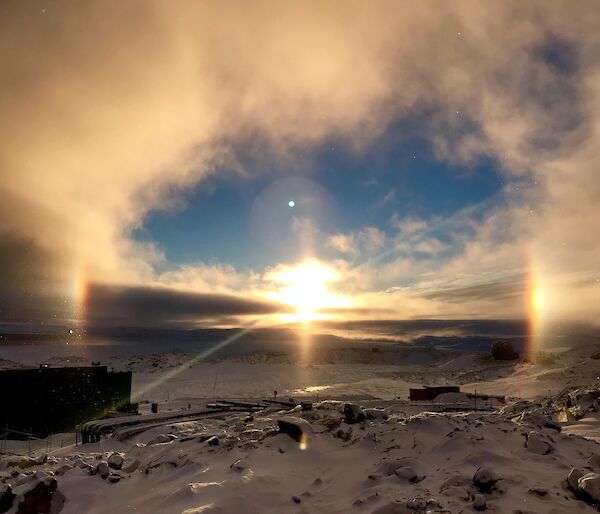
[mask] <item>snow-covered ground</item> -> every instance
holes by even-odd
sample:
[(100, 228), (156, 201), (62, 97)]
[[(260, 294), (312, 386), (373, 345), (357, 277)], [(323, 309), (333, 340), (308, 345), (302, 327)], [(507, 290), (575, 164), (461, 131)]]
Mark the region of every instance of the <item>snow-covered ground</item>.
[[(375, 418), (348, 424), (342, 403), (324, 402), (307, 411), (269, 411), (254, 414), (232, 413), (217, 419), (177, 423), (151, 429), (123, 442), (108, 438), (97, 443), (55, 451), (46, 461), (5, 457), (0, 465), (2, 481), (12, 486), (15, 505), (41, 483), (55, 490), (52, 511), (67, 514), (163, 513), (168, 514), (249, 513), (331, 513), (407, 514), (431, 512), (461, 513), (487, 509), (492, 512), (554, 514), (596, 511), (583, 498), (591, 501), (575, 480), (575, 491), (569, 488), (567, 478), (573, 468), (589, 481), (600, 468), (600, 444), (584, 438), (559, 432), (555, 423), (539, 412), (539, 406), (529, 405), (535, 414), (519, 415), (524, 405), (510, 405), (504, 413), (422, 413), (406, 417), (398, 411), (399, 402), (379, 402), (384, 411), (369, 411)], [(278, 429), (280, 419), (288, 425)], [(297, 427), (299, 436), (288, 429)]]
[[(600, 380), (600, 361), (589, 358), (596, 348), (579, 348), (564, 350), (554, 363), (495, 362), (484, 354), (390, 344), (339, 351), (258, 352), (209, 360), (198, 359), (194, 352), (121, 353), (103, 360), (112, 368), (133, 370), (134, 397), (145, 411), (150, 401), (160, 401), (160, 412), (204, 405), (212, 398), (269, 398), (276, 389), (281, 397), (316, 402), (312, 410), (277, 411), (279, 407), (256, 413), (227, 413), (216, 418), (169, 423), (120, 440), (108, 436), (98, 443), (53, 449), (45, 462), (43, 443), (35, 454), (39, 461), (18, 457), (2, 458), (0, 471), (0, 509), (8, 484), (16, 495), (11, 513), (17, 513), (17, 503), (34, 489), (54, 488), (52, 512), (101, 514), (136, 513), (194, 514), (207, 513), (356, 513), (381, 514), (432, 512), (463, 513), (486, 509), (492, 512), (549, 513), (593, 512), (591, 492), (600, 486), (589, 473), (600, 473), (600, 406), (594, 392)], [(511, 396), (508, 405), (491, 412), (440, 412), (440, 402), (412, 404), (407, 400), (408, 388), (425, 384), (460, 384), (464, 391)], [(300, 443), (278, 429), (278, 420), (290, 415), (307, 420), (306, 437)], [(352, 400), (366, 408), (380, 407), (386, 411), (370, 411), (374, 419), (348, 424), (343, 413), (343, 402)], [(91, 354), (61, 353), (53, 356), (47, 347), (42, 361), (58, 366), (88, 364)], [(41, 362), (22, 350), (12, 353), (3, 348), (1, 367), (36, 366)], [(566, 481), (572, 469), (571, 486)], [(447, 402), (459, 402), (449, 395)]]

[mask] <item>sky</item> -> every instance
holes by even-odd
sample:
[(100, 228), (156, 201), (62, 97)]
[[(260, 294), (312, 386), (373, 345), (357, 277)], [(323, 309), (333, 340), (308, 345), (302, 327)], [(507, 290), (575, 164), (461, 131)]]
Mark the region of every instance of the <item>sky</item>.
[(5, 2), (0, 5), (0, 136), (0, 322), (15, 325), (135, 325), (193, 327), (328, 321), (439, 319), (530, 319), (533, 331), (556, 322), (597, 323), (600, 306), (599, 174), (600, 104), (600, 6), (596, 1), (414, 2), (381, 1), (233, 2), (148, 2)]

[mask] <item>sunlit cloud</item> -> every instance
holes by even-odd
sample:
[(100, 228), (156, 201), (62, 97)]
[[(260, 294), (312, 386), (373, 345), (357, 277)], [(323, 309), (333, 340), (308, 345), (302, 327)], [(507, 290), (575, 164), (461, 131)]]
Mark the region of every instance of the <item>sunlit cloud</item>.
[[(372, 307), (404, 317), (486, 315), (506, 316), (527, 315), (527, 288), (522, 281), (533, 261), (541, 288), (534, 303), (546, 317), (596, 320), (600, 294), (597, 225), (600, 214), (600, 180), (597, 170), (600, 154), (600, 14), (595, 2), (499, 2), (490, 6), (476, 1), (411, 3), (377, 1), (369, 2), (255, 2), (243, 7), (212, 2), (178, 2), (177, 8), (163, 2), (53, 4), (42, 12), (35, 3), (7, 2), (0, 7), (0, 57), (3, 63), (0, 169), (0, 271), (5, 319), (39, 319), (49, 311), (59, 320), (90, 316), (89, 293), (93, 285), (170, 288), (187, 293), (244, 295), (256, 300), (268, 295), (297, 309), (299, 318), (312, 319), (323, 309)], [(335, 210), (333, 195), (307, 177), (311, 153), (334, 139), (349, 153), (363, 152), (397, 121), (410, 121), (435, 158), (466, 168), (484, 158), (496, 162), (508, 184), (497, 200), (469, 207), (444, 218), (393, 215), (388, 227), (330, 229), (327, 225)], [(136, 242), (134, 235), (151, 213), (180, 206), (184, 192), (226, 169), (233, 179), (250, 181), (264, 170), (249, 170), (239, 159), (240, 147), (278, 163), (276, 186), (259, 194), (249, 215), (252, 235), (266, 254), (292, 239), (304, 249), (292, 260), (270, 263), (271, 269), (238, 269), (227, 262), (173, 262), (157, 244)], [(559, 39), (570, 52), (569, 66), (548, 57), (546, 49)], [(294, 221), (291, 228), (273, 206), (283, 205)], [(402, 193), (397, 188), (382, 197), (385, 207)], [(510, 190), (516, 178), (527, 184), (517, 191)], [(300, 188), (300, 194), (289, 196), (290, 181)]]

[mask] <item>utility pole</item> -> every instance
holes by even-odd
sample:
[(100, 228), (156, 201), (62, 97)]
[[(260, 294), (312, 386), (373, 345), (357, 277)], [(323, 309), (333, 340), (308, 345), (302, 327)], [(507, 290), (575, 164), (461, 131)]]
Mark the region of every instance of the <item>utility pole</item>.
[(215, 374), (215, 379), (213, 387), (213, 401), (215, 400), (216, 390), (218, 378), (218, 374), (219, 373)]

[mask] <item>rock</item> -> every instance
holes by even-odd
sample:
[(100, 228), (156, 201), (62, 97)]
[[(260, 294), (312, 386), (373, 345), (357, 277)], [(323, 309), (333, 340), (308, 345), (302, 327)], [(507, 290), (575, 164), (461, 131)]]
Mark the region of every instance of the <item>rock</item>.
[(45, 453), (35, 458), (36, 465), (37, 464), (44, 464), (46, 463), (48, 459), (48, 455)]
[(57, 514), (62, 511), (66, 498), (58, 488), (54, 493), (52, 497), (50, 510), (49, 514)]
[(492, 345), (491, 351), (492, 355), (495, 360), (514, 360), (519, 358), (519, 353), (515, 351), (513, 346), (510, 342), (504, 341), (498, 341)]
[(97, 465), (95, 469), (95, 473), (99, 475), (102, 479), (106, 479), (109, 476), (110, 472), (108, 463), (105, 461), (100, 461)]
[(78, 467), (82, 469), (90, 469), (91, 467), (91, 465), (83, 460), (83, 459), (80, 458), (76, 460), (74, 464), (74, 467)]
[(579, 486), (578, 484), (579, 478), (583, 477), (585, 474), (584, 472), (574, 467), (569, 473), (567, 478), (567, 482), (570, 489), (575, 492), (579, 491)]
[(527, 434), (526, 439), (525, 447), (532, 452), (541, 455), (545, 455), (551, 452), (553, 448), (550, 442), (540, 433), (535, 431), (532, 431)]
[(139, 459), (134, 459), (133, 461), (129, 462), (127, 462), (125, 466), (122, 467), (122, 471), (126, 473), (132, 473), (137, 470), (141, 463)]
[(301, 401), (300, 405), (303, 412), (304, 411), (308, 411), (312, 410), (313, 406), (313, 403), (308, 401)]
[(486, 468), (479, 468), (475, 473), (473, 477), (473, 482), (478, 489), (483, 492), (487, 493), (491, 491), (498, 480), (495, 475), (492, 471)]
[(232, 469), (236, 471), (242, 471), (246, 469), (246, 467), (244, 463), (241, 459), (237, 459), (230, 467), (230, 469)]
[(123, 479), (124, 478), (121, 474), (117, 473), (111, 473), (108, 477), (108, 481), (111, 483), (116, 483)]
[(548, 490), (542, 488), (536, 487), (528, 489), (528, 493), (539, 497), (546, 497), (548, 494)]
[(15, 488), (33, 480), (35, 478), (31, 475), (27, 475), (20, 473), (16, 475), (15, 474), (14, 480), (12, 484), (13, 488)]
[(238, 420), (233, 426), (233, 428), (237, 431), (244, 431), (246, 427), (244, 422), (240, 420)]
[(286, 434), (299, 443), (306, 444), (311, 434), (313, 433), (311, 425), (305, 420), (301, 418), (289, 416), (278, 418), (277, 423), (280, 432)]
[(260, 429), (256, 428), (253, 428), (245, 430), (239, 434), (240, 439), (255, 439), (253, 440), (261, 439), (264, 434), (264, 431)]
[(366, 416), (361, 406), (357, 404), (353, 403), (344, 403), (344, 414), (346, 423), (350, 424), (363, 422), (366, 420)]
[(62, 476), (68, 471), (72, 469), (72, 466), (67, 463), (64, 464), (56, 469), (55, 471), (55, 475), (58, 476)]
[(574, 391), (569, 394), (569, 398), (571, 405), (576, 406), (586, 412), (597, 405), (598, 398), (600, 397), (600, 390), (593, 388), (588, 388), (586, 389), (578, 389)]
[(0, 514), (6, 513), (12, 507), (14, 500), (16, 496), (13, 492), (12, 488), (9, 484), (0, 485)]
[(596, 453), (593, 453), (588, 460), (588, 463), (591, 468), (600, 471), (600, 454)]
[(417, 474), (412, 467), (408, 466), (403, 466), (395, 469), (394, 473), (399, 477), (407, 480), (414, 483), (418, 480)]
[(406, 505), (410, 510), (417, 511), (423, 511), (425, 510), (427, 505), (427, 501), (425, 499), (421, 498), (414, 498), (407, 501)]
[(560, 410), (557, 416), (557, 420), (560, 422), (573, 422), (577, 420), (576, 416), (574, 414), (571, 409), (565, 407)]
[(38, 463), (35, 459), (28, 457), (21, 457), (23, 458), (18, 458), (18, 460), (9, 460), (7, 463), (7, 467), (18, 467), (22, 469), (26, 469), (33, 466), (38, 464)]
[(220, 443), (219, 437), (217, 436), (212, 436), (206, 441), (208, 445), (213, 446), (218, 446)]
[(112, 453), (109, 457), (107, 461), (109, 467), (113, 469), (119, 470), (121, 469), (123, 465), (124, 459), (122, 455), (118, 453)]
[(334, 433), (335, 437), (339, 438), (345, 441), (349, 441), (351, 439), (352, 435), (352, 431), (351, 427), (348, 431), (344, 431), (344, 430), (340, 428)]
[(526, 411), (517, 417), (517, 423), (534, 427), (541, 428), (547, 428), (561, 432), (561, 425), (539, 412)]
[(301, 503), (301, 498), (300, 498), (297, 496), (293, 496), (292, 499), (294, 502), (294, 503), (298, 504)]
[(17, 505), (16, 514), (53, 514), (59, 512), (64, 502), (64, 496), (58, 494), (55, 501), (53, 501), (57, 488), (57, 480), (53, 477), (45, 477), (44, 479), (32, 481), (16, 489), (15, 492), (18, 496), (16, 501)]
[(474, 509), (478, 511), (482, 511), (486, 510), (486, 499), (484, 495), (482, 494), (475, 494), (473, 498), (473, 500), (472, 505)]
[(600, 504), (600, 474), (594, 473), (588, 473), (579, 478), (578, 483), (578, 489), (591, 499), (592, 502), (596, 505)]
[(176, 435), (172, 434), (160, 434), (157, 436), (149, 442), (148, 441), (147, 445), (153, 445), (160, 444), (169, 443), (177, 439), (178, 438)]
[(372, 420), (379, 420), (384, 421), (388, 419), (388, 415), (386, 411), (382, 409), (372, 408), (368, 408), (363, 411), (367, 419)]

